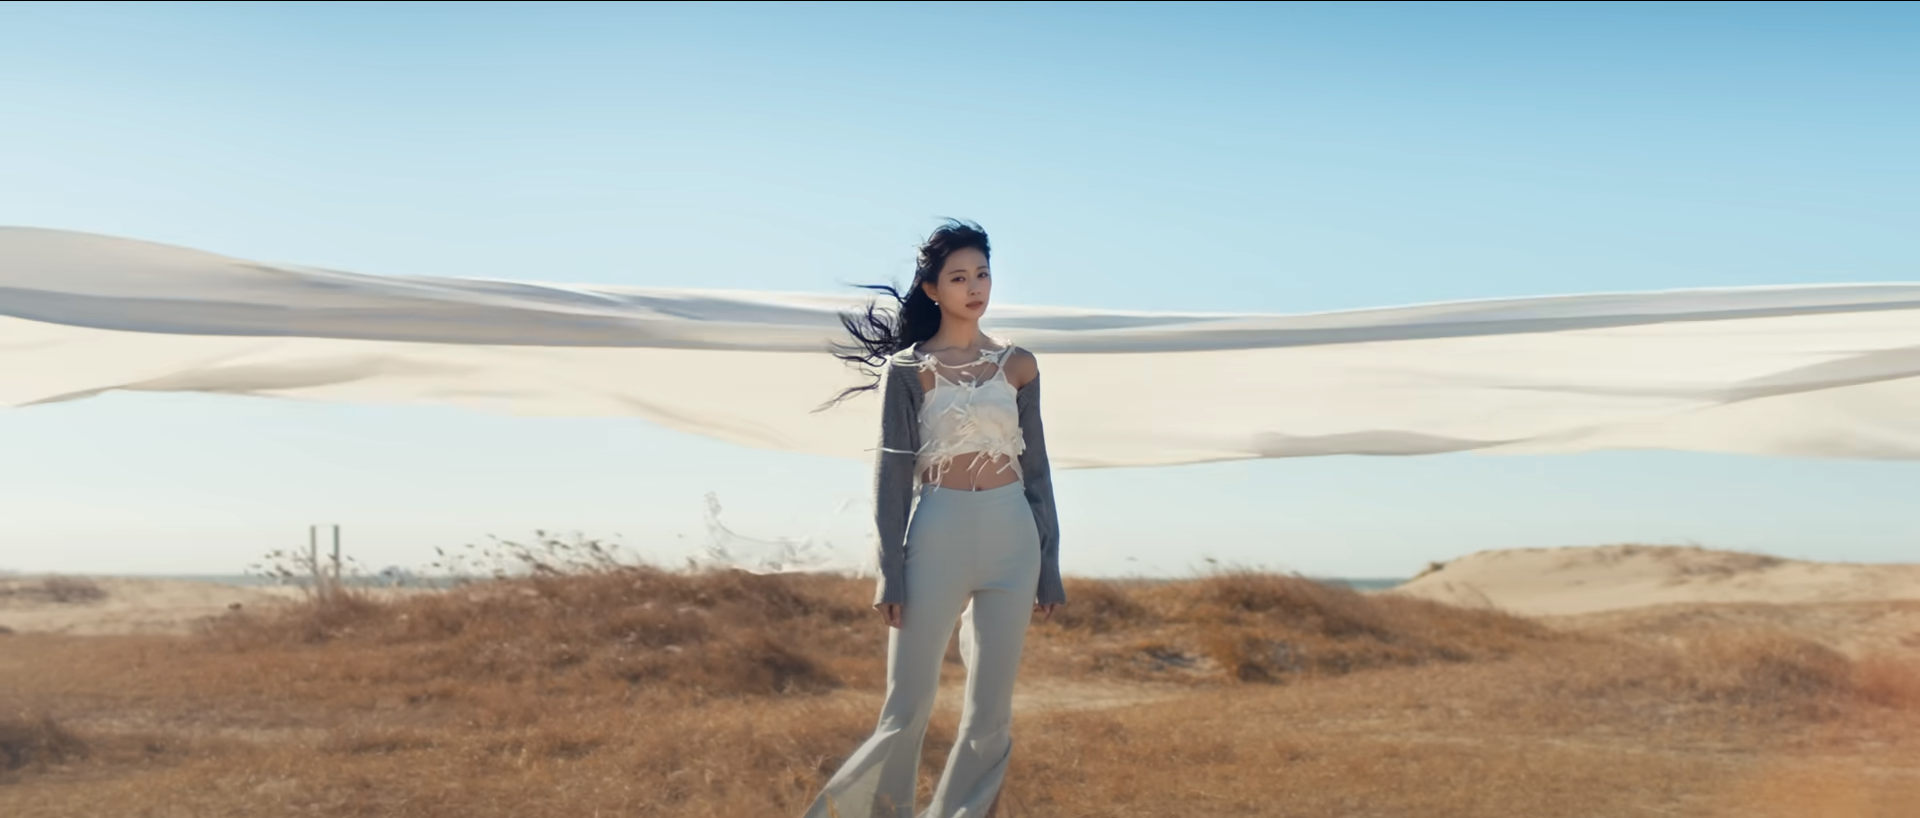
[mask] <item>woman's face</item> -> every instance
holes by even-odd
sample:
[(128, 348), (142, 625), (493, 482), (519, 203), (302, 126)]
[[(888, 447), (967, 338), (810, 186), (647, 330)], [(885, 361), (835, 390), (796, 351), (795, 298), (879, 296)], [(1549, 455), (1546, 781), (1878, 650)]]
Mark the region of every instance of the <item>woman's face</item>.
[(922, 287), (945, 313), (977, 320), (984, 314), (989, 302), (992, 282), (986, 255), (976, 248), (963, 248), (949, 254), (939, 274), (931, 281), (923, 282)]

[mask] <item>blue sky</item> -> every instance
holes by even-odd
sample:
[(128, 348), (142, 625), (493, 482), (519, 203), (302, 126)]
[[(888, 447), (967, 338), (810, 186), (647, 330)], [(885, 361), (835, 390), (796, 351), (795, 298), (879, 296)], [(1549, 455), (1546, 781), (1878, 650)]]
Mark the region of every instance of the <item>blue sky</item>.
[[(1139, 309), (1312, 311), (1452, 299), (1728, 285), (1920, 280), (1920, 8), (1910, 4), (1126, 4), (748, 5), (440, 4), (8, 4), (0, 7), (0, 224), (79, 229), (368, 273), (816, 291), (906, 276), (915, 241), (946, 215), (980, 220), (994, 237), (998, 301)], [(303, 542), (307, 523), (342, 523), (349, 549), (370, 564), (422, 565), (434, 548), (546, 528), (612, 536), (645, 553), (672, 559), (704, 538), (702, 494), (718, 492), (730, 526), (759, 537), (826, 531), (841, 550), (866, 548), (865, 500), (866, 464), (736, 448), (627, 421), (496, 417), (461, 410), (306, 404), (213, 396), (118, 396), (0, 413), (0, 569), (232, 573), (269, 549)], [(1920, 466), (1651, 452), (1554, 457), (1325, 458), (1060, 474), (1064, 570), (1080, 574), (1183, 573), (1206, 557), (1317, 574), (1397, 577), (1475, 549), (1623, 542), (1686, 543), (1834, 560), (1915, 560)]]

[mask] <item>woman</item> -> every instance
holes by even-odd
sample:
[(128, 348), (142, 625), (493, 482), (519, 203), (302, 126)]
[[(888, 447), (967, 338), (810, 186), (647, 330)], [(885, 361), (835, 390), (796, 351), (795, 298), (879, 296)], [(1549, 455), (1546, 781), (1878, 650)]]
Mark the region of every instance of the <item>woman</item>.
[(869, 308), (842, 321), (858, 343), (837, 356), (882, 370), (875, 383), (842, 391), (839, 397), (880, 387), (883, 403), (875, 491), (880, 567), (874, 603), (889, 630), (887, 694), (874, 732), (831, 777), (807, 813), (807, 818), (910, 818), (914, 815), (915, 783), (922, 742), (934, 701), (942, 658), (957, 618), (968, 683), (958, 736), (924, 818), (972, 818), (993, 814), (1011, 751), (1011, 696), (1028, 622), (1036, 611), (1047, 621), (1064, 599), (1057, 561), (1057, 525), (1039, 408), (1039, 370), (1032, 353), (982, 333), (979, 326), (992, 294), (988, 237), (976, 224), (949, 220), (920, 247), (914, 283), (904, 292), (876, 285), (899, 303), (892, 315)]

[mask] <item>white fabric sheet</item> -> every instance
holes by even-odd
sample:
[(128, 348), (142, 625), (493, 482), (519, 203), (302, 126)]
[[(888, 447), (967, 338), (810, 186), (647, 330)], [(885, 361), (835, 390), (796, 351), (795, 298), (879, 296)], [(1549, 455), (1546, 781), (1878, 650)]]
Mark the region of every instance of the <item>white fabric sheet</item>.
[[(1307, 315), (1161, 313), (994, 305), (988, 329), (1039, 354), (1050, 452), (1059, 468), (1161, 465), (1250, 458), (1351, 454), (1532, 453), (1648, 448), (1816, 457), (1905, 459), (1920, 451), (1920, 284), (1865, 284), (1580, 295), (1437, 304)], [(623, 415), (750, 446), (866, 459), (876, 445), (878, 396), (870, 392), (824, 412), (812, 410), (859, 376), (824, 351), (842, 333), (834, 313), (860, 304), (866, 296), (560, 285), (460, 279), (380, 277), (231, 258), (191, 249), (90, 234), (30, 228), (0, 228), (0, 406), (17, 407), (79, 399), (109, 391), (190, 391), (330, 401), (439, 404), (539, 415)]]

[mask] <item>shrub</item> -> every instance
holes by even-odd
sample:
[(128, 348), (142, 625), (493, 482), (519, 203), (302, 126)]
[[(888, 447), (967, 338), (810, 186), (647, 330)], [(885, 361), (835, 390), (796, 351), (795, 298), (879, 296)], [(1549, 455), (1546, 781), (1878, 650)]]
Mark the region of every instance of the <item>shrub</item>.
[(11, 771), (32, 765), (58, 764), (87, 756), (88, 748), (85, 742), (61, 726), (48, 715), (20, 715), (0, 718), (0, 770)]

